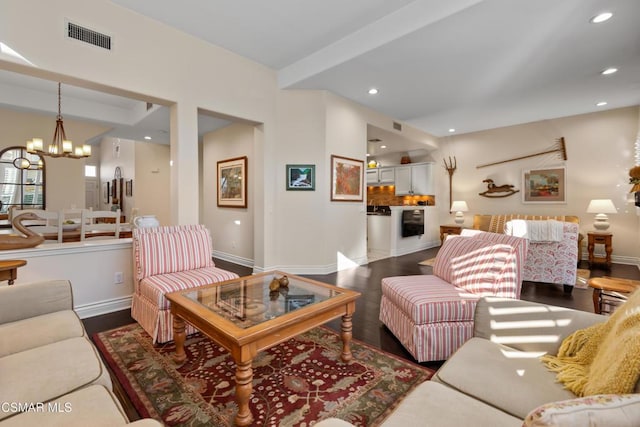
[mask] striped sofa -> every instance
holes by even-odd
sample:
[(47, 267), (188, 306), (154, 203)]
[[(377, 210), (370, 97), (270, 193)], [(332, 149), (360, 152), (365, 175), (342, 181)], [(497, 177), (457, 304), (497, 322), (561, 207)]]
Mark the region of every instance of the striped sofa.
[(472, 337), (475, 305), (482, 296), (492, 296), (519, 299), (523, 274), (523, 267), (528, 247), (528, 240), (518, 237), (489, 233), (491, 238), (486, 239), (481, 236), (467, 237), (454, 236), (447, 239), (437, 254), (432, 275), (419, 275), (388, 277), (383, 279), (381, 285), (382, 294), (380, 309), (380, 319), (418, 362), (445, 360), (468, 339)]
[[(181, 225), (134, 229), (132, 235), (133, 239), (134, 289), (131, 315), (156, 342), (164, 343), (173, 339), (173, 321), (170, 311), (170, 303), (165, 297), (166, 293), (223, 281), (238, 278), (237, 274), (215, 267), (212, 257), (212, 241), (209, 231), (202, 225)], [(187, 335), (197, 332), (192, 326), (187, 324)]]

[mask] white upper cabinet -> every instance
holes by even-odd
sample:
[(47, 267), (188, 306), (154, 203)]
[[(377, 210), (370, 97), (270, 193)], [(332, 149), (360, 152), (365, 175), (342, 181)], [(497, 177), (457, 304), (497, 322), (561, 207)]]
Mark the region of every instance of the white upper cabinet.
[(366, 181), (367, 185), (393, 185), (395, 178), (395, 167), (384, 167), (382, 168), (372, 168), (366, 170)]
[(432, 173), (433, 163), (421, 163), (419, 164), (415, 164), (395, 167), (395, 195), (433, 195), (433, 182)]

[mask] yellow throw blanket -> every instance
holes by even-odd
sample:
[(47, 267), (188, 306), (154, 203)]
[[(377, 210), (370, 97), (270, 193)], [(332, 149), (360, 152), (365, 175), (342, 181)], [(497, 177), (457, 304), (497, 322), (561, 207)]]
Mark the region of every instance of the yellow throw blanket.
[(550, 370), (557, 372), (557, 380), (565, 385), (568, 390), (581, 397), (598, 394), (609, 394), (632, 393), (640, 377), (640, 291), (637, 291), (611, 315), (607, 321), (575, 332), (563, 341), (557, 356), (545, 355), (541, 359)]

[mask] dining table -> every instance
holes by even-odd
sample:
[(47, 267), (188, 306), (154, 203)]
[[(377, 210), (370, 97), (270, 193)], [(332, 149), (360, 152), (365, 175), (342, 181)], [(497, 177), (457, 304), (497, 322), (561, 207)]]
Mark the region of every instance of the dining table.
[[(64, 230), (62, 234), (63, 243), (68, 242), (77, 242), (81, 241), (81, 232), (78, 228), (74, 230)], [(97, 237), (106, 237), (113, 236), (113, 231), (90, 231), (85, 233), (85, 240)], [(132, 238), (132, 232), (129, 228), (128, 230), (121, 230), (119, 233), (119, 238)], [(43, 233), (42, 236), (47, 240), (58, 240), (58, 233)]]

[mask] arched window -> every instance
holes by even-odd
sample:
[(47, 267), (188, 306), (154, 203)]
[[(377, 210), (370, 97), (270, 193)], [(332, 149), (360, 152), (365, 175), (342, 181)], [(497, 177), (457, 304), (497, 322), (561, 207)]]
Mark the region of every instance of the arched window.
[(7, 214), (13, 206), (19, 209), (45, 209), (45, 161), (40, 155), (28, 153), (25, 147), (13, 146), (0, 151), (0, 213)]

